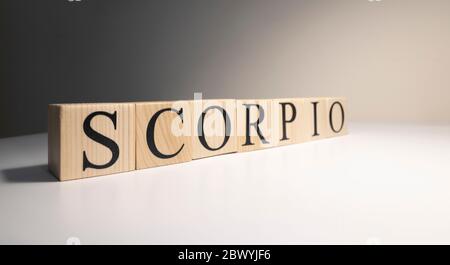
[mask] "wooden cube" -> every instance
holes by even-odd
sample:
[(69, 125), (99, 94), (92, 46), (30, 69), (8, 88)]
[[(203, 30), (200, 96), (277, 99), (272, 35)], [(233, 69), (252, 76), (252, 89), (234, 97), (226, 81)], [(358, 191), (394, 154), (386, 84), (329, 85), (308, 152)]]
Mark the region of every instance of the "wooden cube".
[(192, 135), (193, 159), (201, 158), (223, 154), (237, 152), (236, 126), (236, 100), (232, 99), (228, 100), (197, 100), (193, 101)]
[(328, 98), (326, 106), (327, 114), (327, 127), (328, 133), (326, 134), (330, 137), (339, 136), (343, 135), (348, 134), (347, 123), (348, 118), (346, 114), (347, 114), (347, 100), (342, 97), (338, 98)]
[(134, 104), (122, 103), (98, 104), (55, 104), (49, 105), (48, 152), (48, 163), (50, 171), (63, 181), (127, 171), (135, 170), (135, 111)]
[(191, 161), (192, 157), (191, 122), (192, 113), (190, 101), (173, 101), (171, 102), (148, 102), (136, 103), (136, 168), (140, 169)]
[(276, 146), (278, 141), (273, 136), (273, 129), (274, 119), (272, 115), (272, 100), (236, 100), (237, 118), (237, 138), (238, 152), (251, 151)]
[(311, 103), (299, 98), (287, 98), (285, 99), (276, 99), (272, 100), (272, 108), (273, 116), (277, 118), (273, 121), (279, 126), (274, 126), (274, 141), (277, 140), (279, 145), (286, 145), (304, 142), (310, 140), (312, 136), (310, 132), (312, 127), (311, 118)]

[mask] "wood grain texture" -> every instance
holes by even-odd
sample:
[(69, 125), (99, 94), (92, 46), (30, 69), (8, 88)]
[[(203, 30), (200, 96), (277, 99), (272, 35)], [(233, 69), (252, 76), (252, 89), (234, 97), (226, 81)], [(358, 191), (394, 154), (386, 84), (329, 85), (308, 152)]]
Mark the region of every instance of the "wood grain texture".
[[(176, 101), (172, 102), (148, 102), (136, 103), (136, 168), (140, 169), (172, 164), (186, 162), (192, 160), (192, 144), (191, 133), (192, 105), (190, 101)], [(148, 140), (149, 133), (154, 140), (154, 147), (156, 151), (151, 149), (152, 144)], [(153, 117), (154, 119), (154, 131), (149, 125)], [(156, 119), (156, 113), (161, 113)]]
[[(254, 151), (255, 150), (277, 146), (278, 142), (277, 139), (273, 137), (273, 125), (278, 123), (274, 123), (274, 118), (272, 114), (272, 100), (260, 99), (255, 100), (236, 100), (237, 120), (237, 138), (238, 152)], [(258, 124), (259, 134), (256, 128), (256, 123)], [(248, 123), (253, 125), (248, 126)]]
[(230, 153), (237, 152), (236, 123), (236, 100), (232, 99), (227, 99), (225, 100), (200, 100), (192, 101), (193, 106), (192, 133), (193, 159), (197, 159), (212, 156)]
[(61, 104), (48, 105), (48, 164), (50, 171), (62, 181), (102, 175), (185, 162), (201, 158), (229, 153), (250, 151), (282, 145), (294, 144), (348, 134), (347, 124), (348, 120), (347, 99), (342, 97), (318, 97), (312, 98), (259, 99), (247, 100), (226, 99), (222, 100), (178, 101), (123, 103)]
[[(134, 104), (126, 103), (99, 103), (97, 104), (61, 104), (49, 105), (49, 169), (62, 181), (109, 174), (133, 170), (135, 169), (135, 121)], [(87, 136), (83, 127), (87, 117), (96, 112), (104, 112), (112, 115), (115, 114), (115, 127), (113, 120), (103, 115), (98, 115), (92, 118), (89, 124), (90, 128), (113, 141), (118, 147), (120, 151), (116, 160), (111, 165), (106, 168), (100, 168), (84, 167), (84, 155), (90, 163), (97, 165), (104, 165), (113, 160), (113, 154), (112, 150)]]
[(61, 164), (61, 111), (62, 107), (59, 105), (49, 105), (48, 108), (48, 165), (49, 169), (56, 177), (60, 178), (61, 174), (60, 166)]

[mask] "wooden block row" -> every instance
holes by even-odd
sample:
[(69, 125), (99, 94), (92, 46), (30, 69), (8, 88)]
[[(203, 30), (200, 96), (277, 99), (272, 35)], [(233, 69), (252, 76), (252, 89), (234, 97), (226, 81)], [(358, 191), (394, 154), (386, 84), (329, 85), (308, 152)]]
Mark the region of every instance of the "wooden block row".
[(236, 152), (244, 152), (284, 145), (293, 144), (347, 134), (346, 116), (347, 104), (345, 98), (289, 98), (285, 99), (271, 99), (237, 100), (231, 99), (158, 102), (83, 104), (49, 104), (49, 124), (48, 139), (49, 169), (62, 181), (109, 174), (185, 162), (202, 158)]

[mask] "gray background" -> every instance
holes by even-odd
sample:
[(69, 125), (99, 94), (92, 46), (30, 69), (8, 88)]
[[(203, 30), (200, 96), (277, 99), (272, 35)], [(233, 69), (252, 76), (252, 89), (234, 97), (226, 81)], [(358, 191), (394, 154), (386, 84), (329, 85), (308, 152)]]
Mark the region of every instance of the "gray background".
[(266, 0), (216, 1), (212, 0), (148, 1), (83, 0), (79, 2), (60, 0), (47, 1), (3, 0), (0, 4), (1, 35), (0, 48), (1, 60), (0, 137), (47, 131), (47, 104), (66, 102), (93, 102), (191, 99), (194, 92), (203, 92), (205, 98), (264, 98), (310, 96), (346, 96), (349, 100), (352, 121), (423, 122), (450, 122), (450, 74), (450, 1), (383, 0), (379, 3), (365, 0), (315, 1)]

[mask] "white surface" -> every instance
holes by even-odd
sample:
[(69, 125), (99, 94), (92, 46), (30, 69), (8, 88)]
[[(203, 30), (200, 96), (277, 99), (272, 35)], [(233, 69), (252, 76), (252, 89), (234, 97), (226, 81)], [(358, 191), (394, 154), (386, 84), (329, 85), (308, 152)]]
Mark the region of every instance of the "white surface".
[(183, 244), (248, 244), (323, 243), (450, 243), (450, 126), (382, 125), (353, 124), (348, 136), (253, 152), (233, 154), (198, 160), (187, 163), (67, 182), (57, 182), (46, 170), (47, 157), (46, 134), (0, 139), (0, 243), (44, 243), (65, 244), (68, 239), (86, 244), (108, 243)]

